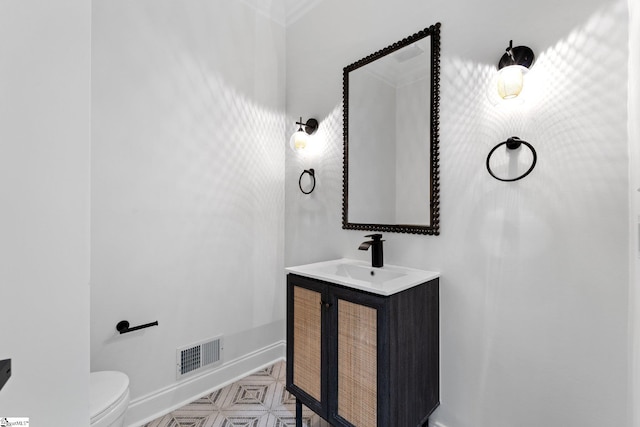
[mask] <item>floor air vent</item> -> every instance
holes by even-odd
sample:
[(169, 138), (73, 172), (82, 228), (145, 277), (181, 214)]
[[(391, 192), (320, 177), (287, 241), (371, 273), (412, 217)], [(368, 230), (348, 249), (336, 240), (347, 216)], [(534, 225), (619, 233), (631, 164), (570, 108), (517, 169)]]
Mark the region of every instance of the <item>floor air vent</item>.
[(176, 363), (177, 367), (177, 380), (186, 375), (201, 369), (207, 368), (219, 365), (222, 361), (222, 337), (218, 337), (213, 339), (207, 340), (190, 346), (177, 349), (176, 355), (177, 359)]

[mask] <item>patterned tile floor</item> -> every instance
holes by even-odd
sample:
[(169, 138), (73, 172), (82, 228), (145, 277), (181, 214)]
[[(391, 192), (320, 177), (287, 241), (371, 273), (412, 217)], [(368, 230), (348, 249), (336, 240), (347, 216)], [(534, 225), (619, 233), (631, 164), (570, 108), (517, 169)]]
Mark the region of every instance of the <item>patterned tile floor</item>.
[[(145, 427), (295, 427), (295, 398), (288, 393), (285, 388), (286, 365), (283, 361), (248, 376), (228, 386), (214, 392), (176, 410), (145, 425)], [(303, 406), (303, 427), (328, 427), (329, 425), (307, 408)]]

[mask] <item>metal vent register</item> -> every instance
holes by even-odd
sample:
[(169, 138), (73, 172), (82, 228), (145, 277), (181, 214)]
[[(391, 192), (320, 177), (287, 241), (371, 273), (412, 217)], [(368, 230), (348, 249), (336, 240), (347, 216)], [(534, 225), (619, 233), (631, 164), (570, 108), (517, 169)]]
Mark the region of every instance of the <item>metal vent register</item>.
[(188, 374), (206, 367), (213, 367), (222, 363), (222, 337), (217, 337), (190, 346), (177, 349), (176, 356), (177, 380)]

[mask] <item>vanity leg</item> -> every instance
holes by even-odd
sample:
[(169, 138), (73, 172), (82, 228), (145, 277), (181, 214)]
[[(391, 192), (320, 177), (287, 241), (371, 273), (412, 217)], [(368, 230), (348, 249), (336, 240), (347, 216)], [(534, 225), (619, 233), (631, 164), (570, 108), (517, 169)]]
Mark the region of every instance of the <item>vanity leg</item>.
[(299, 399), (296, 399), (296, 427), (303, 427), (302, 424), (302, 404)]

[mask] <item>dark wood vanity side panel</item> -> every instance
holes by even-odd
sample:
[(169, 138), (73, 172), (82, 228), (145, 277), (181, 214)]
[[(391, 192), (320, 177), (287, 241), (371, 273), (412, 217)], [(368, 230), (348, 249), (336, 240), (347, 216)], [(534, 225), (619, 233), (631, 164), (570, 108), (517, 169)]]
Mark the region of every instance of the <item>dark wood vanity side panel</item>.
[(420, 426), (439, 404), (439, 280), (435, 279), (392, 296), (390, 303), (390, 330), (395, 332), (390, 334), (390, 365), (391, 379), (390, 383), (391, 411), (394, 426)]

